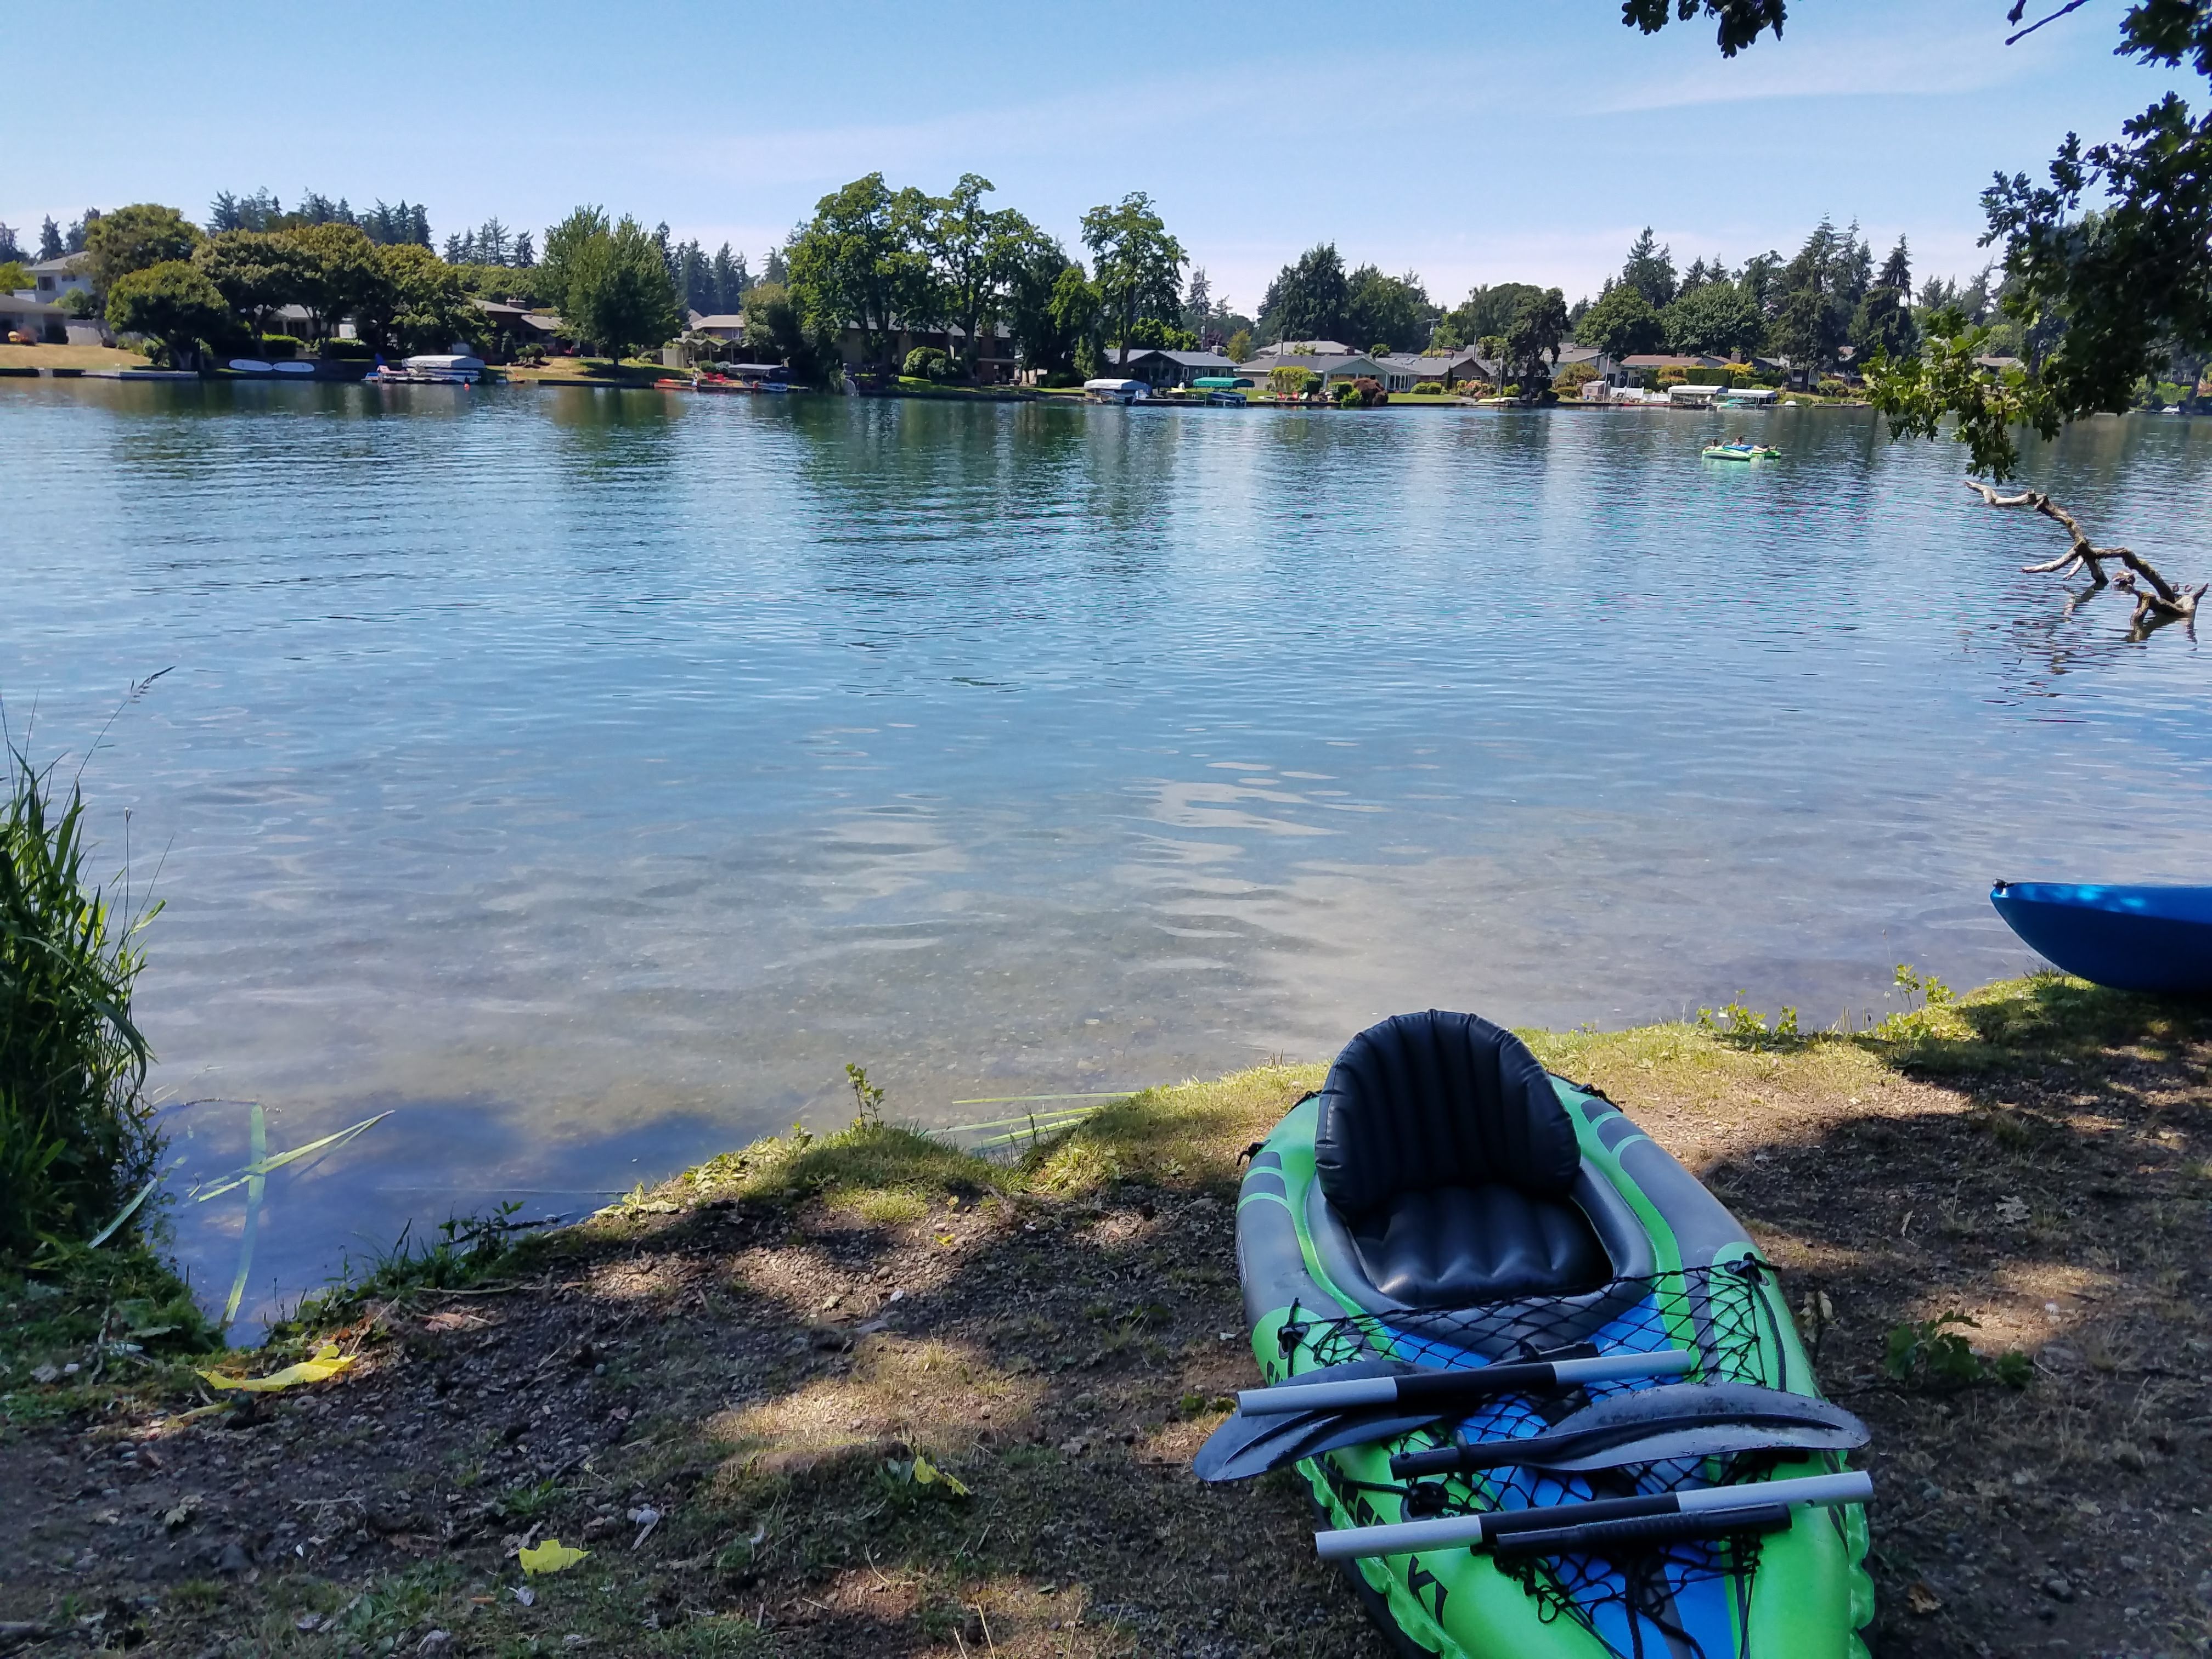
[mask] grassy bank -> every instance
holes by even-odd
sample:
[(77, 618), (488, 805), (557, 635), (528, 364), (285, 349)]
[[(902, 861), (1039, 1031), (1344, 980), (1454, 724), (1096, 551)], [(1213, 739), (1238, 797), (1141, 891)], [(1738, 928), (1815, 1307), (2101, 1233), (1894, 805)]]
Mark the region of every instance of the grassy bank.
[[(1314, 1563), (1302, 1501), (1281, 1478), (1224, 1492), (1191, 1480), (1187, 1460), (1253, 1370), (1240, 1326), (1232, 1247), (1236, 1158), (1323, 1070), (1288, 1065), (1133, 1096), (1002, 1164), (883, 1124), (764, 1142), (716, 1159), (574, 1228), (467, 1255), (441, 1245), (321, 1299), (263, 1354), (228, 1358), (228, 1370), (263, 1373), (333, 1340), (352, 1364), (336, 1377), (210, 1412), (220, 1394), (159, 1358), (33, 1383), (27, 1367), (83, 1360), (82, 1337), (9, 1352), (0, 1504), (0, 1613), (27, 1651), (84, 1651), (84, 1639), (161, 1654), (1285, 1655), (1382, 1655), (1346, 1589)], [(2198, 1483), (2212, 1422), (2206, 1265), (2212, 1233), (2212, 1016), (2051, 978), (2005, 983), (1846, 1036), (1800, 1036), (1747, 1011), (1623, 1032), (1528, 1033), (1549, 1065), (1605, 1089), (1731, 1203), (1787, 1278), (1832, 1392), (1874, 1425), (1880, 1655), (2186, 1653), (2212, 1644), (2212, 1526)], [(515, 1553), (552, 1538), (592, 1553), (565, 1572), (525, 1581)], [(1975, 1356), (2026, 1355), (2007, 1385)], [(3, 1316), (21, 1322), (36, 1293), (15, 1285)]]
[(143, 368), (149, 366), (147, 359), (140, 354), (107, 347), (45, 344), (31, 345), (0, 343), (0, 368)]

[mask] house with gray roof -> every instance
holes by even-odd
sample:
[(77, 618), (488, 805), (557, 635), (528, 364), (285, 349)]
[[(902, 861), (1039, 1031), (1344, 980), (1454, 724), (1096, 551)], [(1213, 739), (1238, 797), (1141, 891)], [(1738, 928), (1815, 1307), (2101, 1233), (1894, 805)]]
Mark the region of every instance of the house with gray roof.
[(1185, 386), (1200, 377), (1237, 376), (1240, 371), (1233, 361), (1219, 352), (1180, 350), (1158, 348), (1132, 348), (1122, 363), (1118, 349), (1110, 349), (1103, 356), (1102, 372), (1109, 370), (1117, 376), (1143, 380), (1154, 389)]

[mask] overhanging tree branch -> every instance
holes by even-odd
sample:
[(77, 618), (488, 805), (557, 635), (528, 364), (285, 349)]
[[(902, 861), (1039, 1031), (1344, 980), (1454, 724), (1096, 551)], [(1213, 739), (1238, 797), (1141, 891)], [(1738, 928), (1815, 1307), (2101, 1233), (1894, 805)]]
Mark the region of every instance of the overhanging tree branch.
[[(2192, 619), (2209, 584), (2178, 587), (2136, 552), (2124, 547), (2095, 546), (2075, 517), (2045, 493), (2033, 489), (2006, 496), (1988, 483), (1969, 477), (1964, 485), (1979, 494), (1989, 506), (2002, 507), (2027, 507), (2057, 523), (2068, 532), (2072, 544), (2068, 552), (2047, 562), (2021, 567), (2024, 574), (2070, 574), (2077, 568), (2086, 568), (2094, 586), (2113, 586), (2134, 598), (2136, 607), (2130, 627), (2140, 632), (2165, 622)], [(2107, 579), (2102, 565), (2109, 559), (2127, 568), (2117, 579)]]

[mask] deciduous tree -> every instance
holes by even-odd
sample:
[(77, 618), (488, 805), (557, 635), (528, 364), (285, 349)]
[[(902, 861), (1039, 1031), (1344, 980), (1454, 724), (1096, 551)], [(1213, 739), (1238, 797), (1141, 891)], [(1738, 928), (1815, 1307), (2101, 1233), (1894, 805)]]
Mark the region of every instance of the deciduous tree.
[(210, 280), (233, 309), (249, 319), (256, 335), (265, 331), (268, 313), (288, 304), (305, 304), (317, 274), (313, 258), (288, 234), (230, 229), (213, 235), (193, 252), (192, 260)]
[(306, 276), (297, 302), (309, 310), (316, 333), (327, 333), (337, 319), (349, 316), (380, 326), (394, 314), (398, 296), (377, 247), (356, 225), (329, 219), (320, 223), (279, 234), (304, 255)]
[(1354, 270), (1348, 278), (1346, 312), (1351, 337), (1346, 342), (1359, 348), (1378, 343), (1393, 351), (1418, 352), (1427, 345), (1439, 313), (1417, 275), (1410, 271), (1401, 276), (1389, 276), (1370, 263)]
[(1181, 244), (1168, 233), (1148, 194), (1132, 191), (1118, 204), (1094, 208), (1081, 221), (1083, 240), (1093, 256), (1093, 280), (1121, 342), (1120, 364), (1125, 367), (1134, 324), (1143, 316), (1172, 325), (1179, 316), (1182, 297), (1182, 269), (1188, 260)]
[(202, 233), (175, 209), (155, 204), (136, 204), (104, 215), (88, 215), (83, 233), (88, 273), (95, 289), (102, 295), (112, 294), (118, 281), (125, 275), (167, 262), (188, 260), (204, 238)]
[(684, 324), (661, 244), (635, 220), (626, 216), (608, 230), (588, 239), (574, 254), (562, 316), (566, 321), (618, 362), (639, 349), (658, 345), (678, 334)]
[(161, 342), (177, 364), (188, 365), (204, 343), (222, 339), (235, 326), (224, 297), (207, 276), (188, 259), (166, 260), (118, 276), (107, 294), (106, 313), (109, 327), (117, 334), (147, 335)]
[(410, 242), (380, 247), (377, 256), (388, 280), (394, 301), (388, 326), (403, 352), (443, 352), (458, 344), (480, 345), (485, 331), (485, 315), (469, 298), (459, 272), (441, 260), (429, 249)]
[(1608, 288), (1584, 314), (1576, 330), (1577, 341), (1616, 359), (1659, 351), (1665, 343), (1666, 329), (1660, 313), (1636, 287), (1617, 282)]
[(1567, 306), (1560, 289), (1547, 289), (1522, 307), (1505, 335), (1504, 355), (1509, 373), (1520, 383), (1523, 398), (1538, 396), (1548, 389), (1553, 368), (1556, 365), (1566, 328)]
[(900, 198), (889, 189), (881, 173), (872, 173), (819, 199), (813, 217), (794, 235), (788, 250), (789, 289), (812, 338), (834, 343), (848, 325), (860, 328), (865, 360), (889, 368), (900, 302), (915, 295), (915, 266), (924, 259), (910, 242), (911, 218)]
[(1747, 358), (1761, 348), (1768, 324), (1759, 307), (1738, 283), (1723, 277), (1686, 289), (1662, 313), (1668, 349), (1683, 355), (1717, 355), (1733, 359)]

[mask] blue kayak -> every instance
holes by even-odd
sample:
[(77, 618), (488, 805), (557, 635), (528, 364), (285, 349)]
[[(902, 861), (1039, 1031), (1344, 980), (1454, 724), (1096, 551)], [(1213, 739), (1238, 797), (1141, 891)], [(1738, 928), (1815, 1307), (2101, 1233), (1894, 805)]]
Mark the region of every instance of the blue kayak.
[(2109, 988), (2154, 993), (2212, 994), (2212, 886), (2131, 886), (1997, 882), (1990, 896), (1996, 911), (2023, 941), (2066, 972)]

